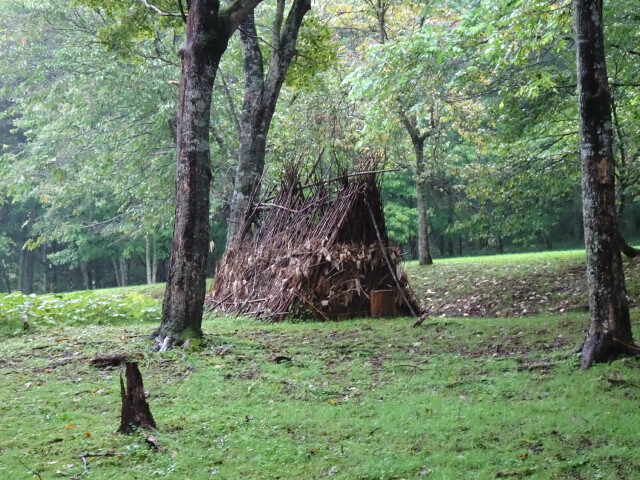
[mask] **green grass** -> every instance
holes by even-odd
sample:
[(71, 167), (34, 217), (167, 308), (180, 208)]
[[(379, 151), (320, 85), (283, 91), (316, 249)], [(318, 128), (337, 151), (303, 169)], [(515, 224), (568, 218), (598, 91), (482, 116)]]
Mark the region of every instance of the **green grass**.
[[(640, 469), (638, 450), (640, 415), (640, 359), (622, 359), (581, 372), (573, 348), (583, 340), (587, 319), (583, 312), (506, 318), (431, 318), (415, 329), (411, 319), (355, 320), (337, 323), (299, 323), (265, 324), (243, 319), (208, 317), (203, 326), (206, 334), (203, 349), (154, 353), (147, 338), (156, 323), (148, 320), (81, 322), (69, 315), (4, 338), (0, 348), (0, 479), (55, 478), (119, 479), (315, 479), (485, 479), (502, 478), (553, 479), (635, 479)], [(117, 434), (120, 404), (119, 369), (100, 370), (90, 365), (90, 358), (112, 353), (139, 353), (149, 404), (160, 429), (153, 434), (162, 448), (156, 452), (147, 445), (142, 432), (127, 436)], [(96, 292), (96, 296), (115, 295), (113, 303), (133, 303), (131, 292)], [(472, 268), (470, 283), (483, 281)], [(632, 310), (636, 332), (640, 311)], [(504, 268), (519, 271), (517, 265), (506, 263)], [(429, 276), (432, 271), (419, 269), (418, 274)]]
[[(495, 264), (502, 265), (525, 264), (550, 261), (580, 261), (584, 262), (585, 257), (585, 253), (584, 249), (574, 249), (570, 250), (564, 250), (537, 252), (474, 256), (472, 257), (458, 257), (442, 259), (435, 259), (433, 264)], [(418, 261), (408, 261), (406, 265), (417, 265)]]

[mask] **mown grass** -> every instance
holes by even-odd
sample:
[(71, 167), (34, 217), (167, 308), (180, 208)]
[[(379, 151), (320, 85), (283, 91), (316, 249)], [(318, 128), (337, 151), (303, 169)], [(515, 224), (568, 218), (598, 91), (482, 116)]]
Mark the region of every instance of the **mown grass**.
[[(291, 479), (324, 478), (349, 479), (480, 479), (503, 478), (559, 479), (635, 479), (640, 471), (639, 442), (640, 359), (622, 359), (581, 372), (573, 349), (583, 339), (587, 318), (582, 312), (559, 315), (506, 318), (431, 318), (415, 329), (411, 319), (376, 320), (366, 319), (334, 323), (264, 324), (242, 319), (209, 316), (203, 325), (206, 335), (203, 349), (152, 353), (147, 337), (156, 321), (138, 316), (129, 322), (100, 325), (61, 320), (3, 339), (0, 350), (0, 478), (175, 479)], [(162, 448), (156, 452), (146, 443), (142, 432), (129, 436), (116, 435), (120, 409), (119, 369), (99, 370), (88, 363), (95, 356), (122, 352), (143, 354), (140, 364), (151, 409), (160, 428), (154, 434)], [(632, 314), (637, 331), (638, 310)]]

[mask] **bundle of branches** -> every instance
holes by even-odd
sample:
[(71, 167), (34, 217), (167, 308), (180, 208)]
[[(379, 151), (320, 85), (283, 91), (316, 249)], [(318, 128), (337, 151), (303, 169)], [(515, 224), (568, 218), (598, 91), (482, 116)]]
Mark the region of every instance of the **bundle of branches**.
[(400, 252), (388, 244), (379, 190), (374, 171), (368, 170), (303, 186), (296, 172), (286, 173), (281, 189), (272, 202), (258, 204), (258, 209), (267, 211), (257, 230), (254, 215), (246, 222), (239, 240), (227, 250), (219, 265), (213, 289), (207, 296), (207, 305), (220, 310), (278, 321), (288, 317), (332, 320), (360, 316), (368, 316), (370, 312), (369, 294), (375, 290), (394, 290), (399, 312), (416, 315), (418, 308), (406, 276), (400, 267)]

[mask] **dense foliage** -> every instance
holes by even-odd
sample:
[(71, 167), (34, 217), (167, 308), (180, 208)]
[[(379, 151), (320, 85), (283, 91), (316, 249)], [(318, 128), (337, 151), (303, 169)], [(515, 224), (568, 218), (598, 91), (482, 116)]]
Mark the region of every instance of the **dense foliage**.
[[(575, 58), (569, 1), (549, 2), (438, 2), (353, 0), (313, 6), (303, 25), (297, 53), (284, 85), (269, 135), (263, 193), (268, 196), (286, 164), (333, 174), (353, 165), (363, 151), (377, 151), (390, 171), (383, 179), (386, 218), (391, 236), (411, 258), (417, 254), (420, 207), (425, 212), (431, 249), (435, 256), (452, 256), (472, 251), (579, 245), (582, 237), (577, 132)], [(69, 2), (65, 0), (1, 2), (0, 7), (0, 141), (3, 145), (0, 167), (0, 291), (58, 291), (164, 280), (174, 203), (176, 83), (180, 74), (177, 52), (182, 40), (183, 24), (174, 2), (155, 2), (156, 10), (134, 0)], [(616, 0), (605, 4), (605, 27), (612, 99), (619, 208), (625, 237), (636, 239), (640, 210), (636, 205), (640, 156), (637, 81), (640, 57), (637, 53), (639, 9)], [(238, 41), (233, 39), (217, 76), (212, 109), (214, 183), (211, 190), (214, 254), (222, 252), (237, 155), (238, 120), (242, 103), (242, 62)], [(275, 6), (266, 0), (256, 11), (261, 41), (268, 42), (268, 20)], [(417, 163), (409, 125), (424, 138), (423, 164)], [(416, 198), (416, 187), (425, 188)]]

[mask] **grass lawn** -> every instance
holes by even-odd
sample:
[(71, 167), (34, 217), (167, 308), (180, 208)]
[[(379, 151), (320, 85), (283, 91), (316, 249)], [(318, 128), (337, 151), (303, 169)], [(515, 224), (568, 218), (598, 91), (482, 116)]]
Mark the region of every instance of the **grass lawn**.
[[(342, 322), (265, 324), (243, 319), (209, 316), (204, 323), (205, 339), (202, 349), (152, 353), (147, 337), (157, 323), (157, 314), (135, 314), (154, 305), (136, 301), (158, 302), (134, 291), (100, 293), (101, 298), (113, 298), (101, 325), (94, 317), (83, 324), (71, 301), (86, 294), (59, 295), (58, 313), (31, 315), (38, 297), (29, 297), (34, 305), (19, 310), (17, 297), (0, 299), (0, 322), (9, 323), (8, 311), (27, 315), (28, 329), (6, 328), (0, 350), (0, 479), (76, 478), (91, 479), (381, 479), (482, 479), (505, 478), (556, 479), (640, 479), (640, 359), (626, 358), (582, 372), (572, 349), (583, 339), (587, 318), (585, 312), (457, 318), (433, 316), (416, 329), (408, 318), (380, 320), (362, 319)], [(119, 368), (100, 370), (88, 364), (91, 357), (122, 352), (142, 354), (140, 364), (151, 409), (160, 428), (153, 434), (161, 449), (150, 448), (142, 431), (129, 436), (117, 435), (120, 405)], [(432, 268), (409, 267), (416, 288), (418, 277), (437, 286), (436, 269), (447, 269), (452, 276), (469, 271), (467, 280), (472, 286), (488, 278), (522, 279), (527, 270), (510, 261), (495, 265), (510, 272), (473, 269), (473, 260), (459, 263), (459, 273), (445, 261)], [(538, 271), (550, 281), (566, 268), (551, 258), (548, 266)], [(640, 311), (632, 310), (636, 335)]]

